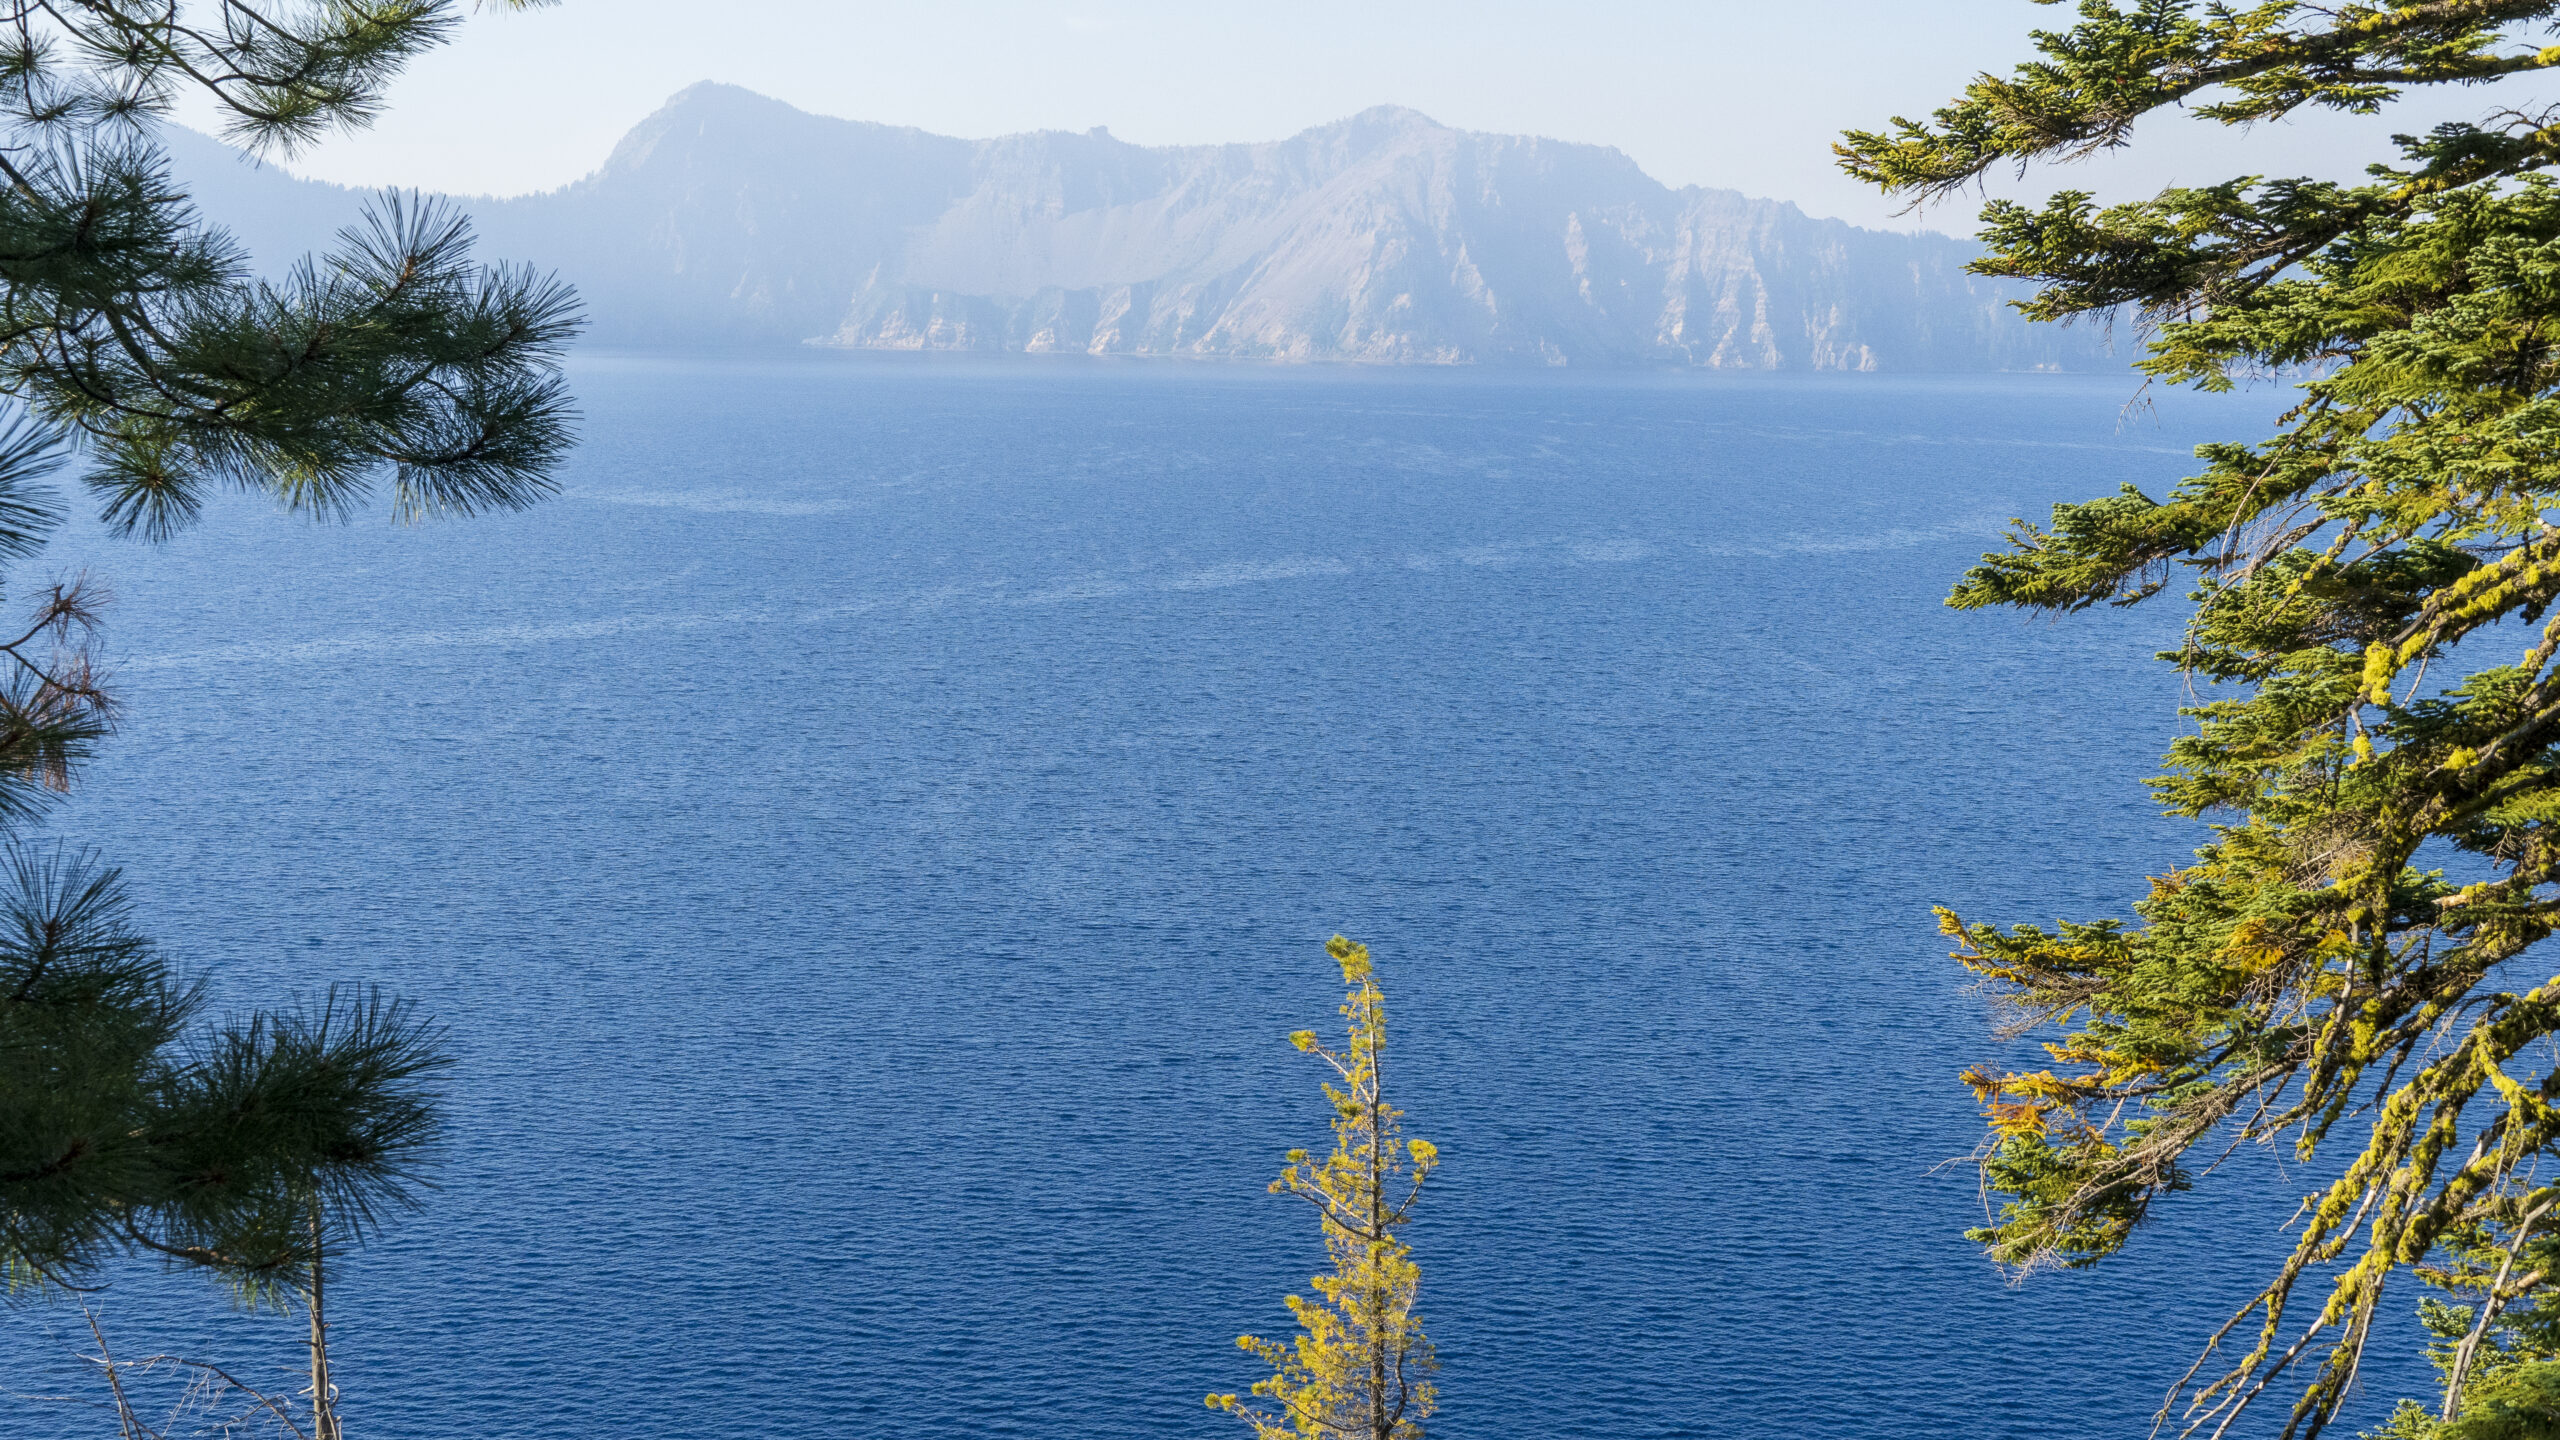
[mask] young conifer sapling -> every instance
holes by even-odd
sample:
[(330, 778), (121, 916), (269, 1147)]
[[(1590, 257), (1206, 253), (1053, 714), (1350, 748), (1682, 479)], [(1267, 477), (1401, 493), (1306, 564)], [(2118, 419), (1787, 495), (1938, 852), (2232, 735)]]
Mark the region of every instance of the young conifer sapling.
[(1400, 1233), (1439, 1158), (1431, 1142), (1401, 1136), (1401, 1115), (1385, 1096), (1386, 1009), (1367, 948), (1338, 935), (1327, 944), (1348, 988), (1341, 1010), (1347, 1024), (1347, 1044), (1337, 1052), (1311, 1030), (1288, 1037), (1299, 1050), (1320, 1057), (1335, 1073), (1323, 1088), (1335, 1111), (1333, 1149), (1322, 1161), (1295, 1149), (1269, 1191), (1307, 1200), (1318, 1214), (1330, 1268), (1311, 1280), (1317, 1296), (1285, 1298), (1300, 1330), (1290, 1343), (1244, 1335), (1236, 1343), (1272, 1368), (1250, 1395), (1210, 1394), (1207, 1404), (1247, 1421), (1259, 1440), (1419, 1440), (1436, 1403), (1434, 1351), (1413, 1308), (1420, 1274)]

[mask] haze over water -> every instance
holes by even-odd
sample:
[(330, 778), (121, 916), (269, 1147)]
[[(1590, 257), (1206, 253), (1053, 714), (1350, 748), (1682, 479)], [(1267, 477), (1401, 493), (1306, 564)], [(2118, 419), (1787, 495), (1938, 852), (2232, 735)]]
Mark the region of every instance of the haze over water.
[[(239, 1002), (377, 979), (446, 1020), (461, 1055), (444, 1189), (337, 1282), (337, 1345), (352, 1434), (412, 1437), (1218, 1435), (1200, 1395), (1250, 1383), (1237, 1332), (1279, 1333), (1320, 1252), (1304, 1207), (1262, 1193), (1285, 1148), (1321, 1142), (1327, 1112), (1286, 1031), (1334, 1025), (1330, 933), (1371, 943), (1395, 1005), (1391, 1087), (1446, 1165), (1412, 1232), (1445, 1387), (1434, 1436), (2129, 1436), (2288, 1238), (2276, 1230), (2306, 1183), (2247, 1162), (2213, 1183), (2251, 1194), (2213, 1230), (2183, 1201), (2119, 1263), (2009, 1287), (1967, 1241), (1977, 1120), (1955, 1071), (2003, 1053), (1928, 917), (1933, 902), (2002, 922), (2113, 914), (2195, 841), (2142, 793), (2181, 690), (2148, 656), (2176, 615), (2102, 612), (2051, 624), (1944, 611), (1939, 599), (2010, 514), (2188, 474), (2197, 440), (2255, 437), (2277, 397), (2183, 398), (2128, 418), (2129, 378), (1433, 373), (590, 357), (572, 368), (589, 421), (560, 498), (528, 514), (422, 527), (312, 527), (242, 502), (161, 550), (76, 532), (52, 557), (110, 580), (129, 727), (50, 828), (128, 865), (147, 925)], [(214, 1354), (271, 1379), (295, 1361), (293, 1321), (207, 1315), (202, 1288), (128, 1271), (100, 1309), (119, 1348)], [(13, 1390), (77, 1387), (78, 1312), (49, 1311), (0, 1342)], [(2421, 1387), (2411, 1345), (2376, 1345), (2356, 1423)], [(0, 1399), (0, 1434), (45, 1434), (61, 1411)]]

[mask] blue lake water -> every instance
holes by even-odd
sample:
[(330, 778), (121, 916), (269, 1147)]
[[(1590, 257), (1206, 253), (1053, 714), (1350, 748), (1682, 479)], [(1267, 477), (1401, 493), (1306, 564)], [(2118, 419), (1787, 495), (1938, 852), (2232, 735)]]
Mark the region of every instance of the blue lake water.
[[(127, 864), (150, 928), (240, 1004), (375, 979), (449, 1021), (460, 1054), (443, 1191), (345, 1271), (336, 1302), (350, 1433), (362, 1437), (1192, 1436), (1242, 1433), (1199, 1400), (1254, 1378), (1232, 1336), (1278, 1330), (1319, 1254), (1307, 1214), (1262, 1190), (1287, 1147), (1321, 1143), (1328, 1113), (1286, 1031), (1333, 1021), (1330, 933), (1369, 941), (1394, 999), (1397, 1097), (1446, 1162), (1413, 1233), (1445, 1374), (1437, 1436), (2129, 1437), (2274, 1253), (2304, 1178), (2248, 1163), (2178, 1201), (2121, 1262), (2011, 1286), (1968, 1245), (1976, 1119), (1955, 1071), (2000, 1052), (1927, 907), (2004, 920), (2113, 913), (2193, 843), (2139, 789), (2171, 727), (2177, 679), (2150, 662), (2173, 611), (2039, 621), (1946, 612), (1941, 595), (2010, 514), (2188, 473), (2198, 439), (2255, 435), (2275, 400), (2176, 398), (2129, 416), (2130, 379), (1494, 375), (590, 357), (574, 367), (589, 434), (557, 500), (525, 515), (413, 528), (308, 525), (242, 500), (160, 549), (73, 532), (41, 563), (107, 578), (129, 727), (48, 828)], [(294, 1363), (295, 1325), (138, 1267), (100, 1301), (124, 1350), (187, 1349), (270, 1379)], [(78, 1311), (0, 1312), (7, 1390), (77, 1388)], [(0, 1435), (106, 1435), (97, 1415), (0, 1399)], [(2399, 1349), (2368, 1364), (2360, 1422), (2422, 1383)]]

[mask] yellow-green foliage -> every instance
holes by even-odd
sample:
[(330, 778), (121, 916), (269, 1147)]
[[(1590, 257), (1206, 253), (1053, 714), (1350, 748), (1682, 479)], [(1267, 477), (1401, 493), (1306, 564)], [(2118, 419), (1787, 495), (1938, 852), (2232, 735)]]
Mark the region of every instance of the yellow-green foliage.
[(1335, 1112), (1333, 1150), (1320, 1161), (1297, 1149), (1269, 1190), (1307, 1200), (1318, 1214), (1330, 1264), (1311, 1281), (1317, 1297), (1287, 1296), (1286, 1303), (1301, 1329), (1292, 1343), (1242, 1335), (1237, 1344), (1271, 1367), (1271, 1375), (1252, 1386), (1252, 1401), (1235, 1394), (1211, 1394), (1206, 1403), (1247, 1421), (1261, 1440), (1419, 1440), (1436, 1401), (1434, 1353), (1414, 1311), (1418, 1271), (1399, 1233), (1438, 1158), (1430, 1142), (1401, 1137), (1401, 1113), (1385, 1100), (1386, 1010), (1366, 948), (1337, 935), (1327, 945), (1349, 987), (1341, 1012), (1348, 1024), (1348, 1043), (1340, 1052), (1324, 1046), (1314, 1030), (1289, 1036), (1297, 1049), (1320, 1057), (1335, 1073), (1323, 1089)]

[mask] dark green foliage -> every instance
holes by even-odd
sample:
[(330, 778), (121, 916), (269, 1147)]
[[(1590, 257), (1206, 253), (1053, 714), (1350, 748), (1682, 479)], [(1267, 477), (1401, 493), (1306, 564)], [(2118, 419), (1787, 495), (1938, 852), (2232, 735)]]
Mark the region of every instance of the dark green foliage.
[(112, 523), (158, 537), (189, 521), (214, 486), (250, 488), (317, 515), (344, 515), (387, 479), (396, 513), (418, 515), (521, 507), (549, 491), (548, 470), (568, 442), (569, 406), (555, 364), (578, 319), (567, 289), (526, 269), (474, 267), (464, 220), (434, 206), (390, 199), (323, 258), (300, 265), (279, 285), (251, 280), (238, 248), (194, 214), (150, 141), (148, 125), (183, 85), (209, 89), (225, 103), (237, 139), (284, 148), (371, 114), (380, 83), (452, 24), (451, 4), (337, 2), (281, 17), (223, 2), (214, 31), (180, 27), (161, 3), (17, 7), (13, 34), (0, 22), (0, 113), (12, 134), (0, 153), (0, 385), (87, 459), (85, 479)]
[[(2245, 177), (2102, 208), (2080, 191), (1987, 207), (1983, 273), (2033, 282), (2032, 315), (2134, 320), (2150, 341), (2138, 368), (2160, 381), (2218, 390), (2258, 376), (2296, 380), (2301, 398), (2265, 440), (2203, 446), (2200, 472), (2160, 497), (2128, 492), (2057, 509), (1961, 579), (1950, 603), (2060, 611), (2149, 600), (2183, 576), (2192, 607), (2177, 662), (2199, 690), (2155, 788), (2169, 812), (2216, 822), (2194, 864), (2153, 879), (2132, 920), (1999, 929), (1943, 917), (1960, 956), (2013, 1005), (2018, 1032), (2044, 1031), (2052, 1069), (1967, 1072), (1990, 1120), (1983, 1173), (2001, 1208), (1975, 1237), (2013, 1266), (2094, 1264), (2124, 1246), (2163, 1196), (2196, 1187), (2228, 1143), (2283, 1140), (2331, 1181), (2305, 1199), (2292, 1256), (2215, 1340), (2246, 1338), (2174, 1389), (2163, 1413), (2220, 1436), (2272, 1390), (2291, 1404), (2285, 1434), (2318, 1434), (2348, 1394), (2388, 1284), (2413, 1268), (2440, 1279), (2498, 1260), (2467, 1283), (2510, 1319), (2450, 1380), (2457, 1428), (2536, 1434), (2558, 1337), (2537, 1328), (2544, 1265), (2506, 1263), (2560, 1195), (2540, 1162), (2560, 1144), (2560, 987), (2540, 949), (2560, 917), (2560, 349), (2560, 127), (2554, 115), (2507, 113), (2401, 140), (2359, 185)], [(1899, 195), (1943, 198), (1999, 165), (2068, 159), (2127, 142), (2136, 121), (2174, 106), (2206, 121), (2246, 125), (2309, 108), (2371, 113), (2414, 85), (2468, 84), (2560, 66), (2555, 3), (2260, 4), (2091, 0), (2010, 77), (1983, 76), (1933, 119), (1845, 137), (1843, 167)], [(2477, 882), (2458, 888), (2415, 862), (2429, 842), (2464, 852)]]
[(165, 958), (134, 930), (118, 875), (89, 856), (11, 846), (0, 886), (0, 1127), (0, 1258), (12, 1287), (83, 1284), (113, 1255), (135, 1248), (214, 1269), (250, 1295), (276, 1294), (308, 1268), (314, 1242), (308, 1219), (315, 1200), (329, 1221), (321, 1239), (360, 1239), (386, 1208), (412, 1203), (419, 1162), (437, 1139), (438, 1124), (425, 1081), (445, 1063), (438, 1036), (397, 1003), (368, 992), (333, 993), (314, 1010), (201, 1025), (202, 990), (176, 980)]
[(427, 1080), (449, 1063), (440, 1031), (415, 1019), (409, 1005), (368, 990), (331, 991), (318, 1005), (305, 1011), (257, 1014), (215, 1029), (181, 1051), (153, 1130), (169, 1186), (126, 1231), (147, 1249), (217, 1269), (247, 1292), (275, 1294), (299, 1284), (319, 1248), (335, 1250), (366, 1238), (387, 1212), (416, 1203), (420, 1163), (434, 1148), (442, 1127)]
[[(28, 560), (65, 513), (43, 480), (71, 464), (111, 527), (157, 539), (192, 520), (222, 486), (263, 494), (302, 514), (343, 518), (379, 494), (401, 520), (518, 508), (542, 498), (572, 434), (558, 359), (580, 323), (571, 292), (532, 270), (477, 265), (460, 215), (390, 196), (327, 252), (266, 283), (170, 181), (153, 129), (182, 92), (212, 97), (235, 142), (281, 152), (371, 117), (400, 66), (445, 38), (464, 12), (454, 0), (201, 0), (0, 0), (0, 489), (0, 563)], [(134, 928), (116, 873), (86, 856), (10, 848), (0, 886), (0, 1266), (12, 1293), (53, 1293), (94, 1282), (111, 1259), (140, 1253), (219, 1274), (250, 1300), (299, 1297), (312, 1318), (313, 1434), (334, 1435), (321, 1305), (323, 1259), (414, 1199), (439, 1127), (430, 1080), (444, 1061), (439, 1033), (372, 991), (333, 990), (316, 1007), (207, 1022), (202, 998)], [(114, 704), (91, 657), (98, 591), (77, 580), (43, 591), (15, 639), (0, 629), (0, 830), (29, 822), (114, 726)]]
[(2560, 1440), (2560, 1364), (2538, 1362), (2519, 1366), (2476, 1388), (2461, 1417), (2432, 1431), (2435, 1440)]
[(87, 1272), (119, 1237), (127, 1199), (169, 1189), (150, 1138), (150, 1118), (168, 1087), (169, 1056), (200, 1007), (200, 993), (173, 980), (165, 960), (129, 928), (128, 907), (113, 871), (100, 870), (88, 856), (43, 855), (15, 846), (8, 853), (7, 889), (0, 892), (0, 1097), (0, 1255), (12, 1289), (48, 1280), (63, 1282)]

